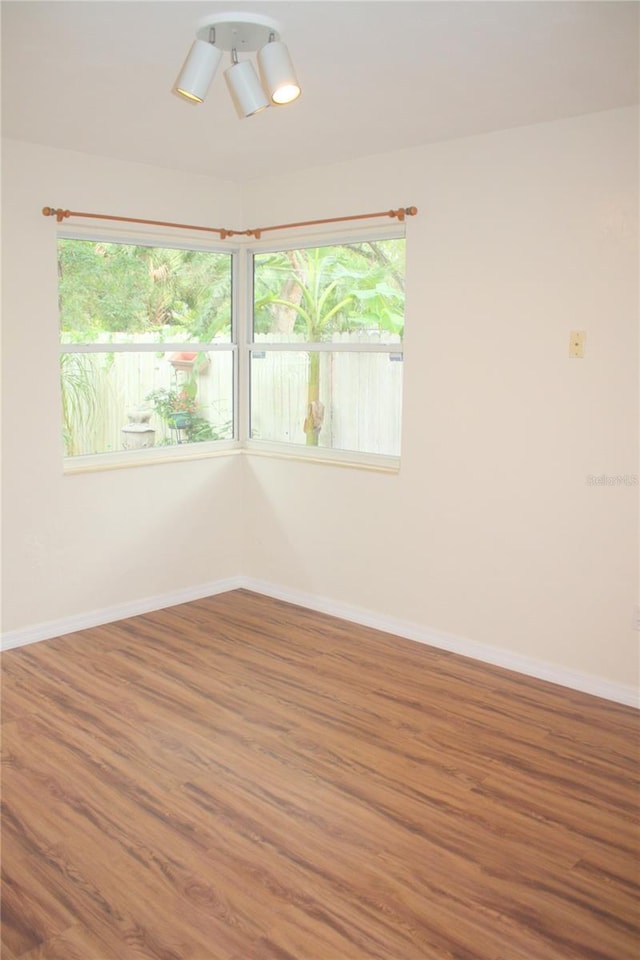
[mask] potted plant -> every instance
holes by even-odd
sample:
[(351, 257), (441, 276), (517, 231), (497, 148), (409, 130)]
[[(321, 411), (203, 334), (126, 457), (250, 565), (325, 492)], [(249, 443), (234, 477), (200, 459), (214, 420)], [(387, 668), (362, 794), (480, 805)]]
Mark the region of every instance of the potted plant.
[(176, 389), (160, 388), (148, 394), (146, 400), (151, 402), (155, 412), (171, 429), (177, 431), (177, 442), (181, 444), (183, 431), (187, 442), (195, 442), (219, 439), (218, 435), (207, 420), (201, 416), (197, 399), (197, 384), (195, 380), (188, 380)]

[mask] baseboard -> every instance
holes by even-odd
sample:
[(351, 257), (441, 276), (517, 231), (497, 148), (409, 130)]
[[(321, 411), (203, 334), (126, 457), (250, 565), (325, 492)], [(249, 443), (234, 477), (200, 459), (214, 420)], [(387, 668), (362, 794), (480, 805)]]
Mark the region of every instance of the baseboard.
[(640, 707), (638, 687), (615, 683), (593, 675), (567, 669), (559, 665), (523, 656), (504, 649), (478, 643), (468, 639), (424, 628), (413, 623), (384, 616), (366, 609), (355, 607), (312, 594), (283, 588), (278, 585), (252, 578), (244, 578), (243, 586), (252, 591), (415, 641), (575, 690), (633, 707)]
[(41, 623), (22, 629), (2, 633), (1, 647), (3, 651), (97, 626), (214, 595), (243, 587), (246, 583), (240, 576), (211, 582), (161, 595), (153, 596), (56, 620)]
[(198, 599), (242, 588), (389, 633), (582, 692), (634, 707), (640, 707), (638, 689), (634, 686), (615, 683), (596, 676), (575, 671), (545, 661), (541, 661), (454, 635), (428, 629), (413, 623), (385, 616), (373, 611), (338, 602), (328, 598), (282, 587), (276, 584), (249, 577), (238, 576), (81, 614), (58, 620), (45, 622), (20, 630), (6, 632), (2, 636), (1, 650), (7, 650)]

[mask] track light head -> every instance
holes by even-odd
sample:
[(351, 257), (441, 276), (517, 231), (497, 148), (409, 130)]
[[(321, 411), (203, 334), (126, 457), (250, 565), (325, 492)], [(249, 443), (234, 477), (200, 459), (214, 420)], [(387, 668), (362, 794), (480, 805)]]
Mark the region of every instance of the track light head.
[(301, 91), (287, 47), (282, 41), (276, 41), (272, 33), (268, 43), (258, 51), (258, 61), (262, 83), (274, 104), (281, 105), (291, 103), (300, 96)]
[(193, 43), (175, 85), (175, 92), (192, 103), (200, 103), (205, 99), (223, 53), (211, 41), (197, 38)]
[(269, 101), (259, 81), (252, 63), (248, 61), (239, 62), (235, 47), (232, 51), (232, 65), (225, 70), (224, 74), (236, 111), (241, 119), (253, 116), (269, 106)]

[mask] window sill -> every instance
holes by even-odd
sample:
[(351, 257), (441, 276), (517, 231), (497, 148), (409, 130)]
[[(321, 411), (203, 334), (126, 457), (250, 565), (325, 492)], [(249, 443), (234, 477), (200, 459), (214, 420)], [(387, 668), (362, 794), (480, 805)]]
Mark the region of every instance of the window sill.
[(354, 452), (318, 447), (310, 447), (294, 444), (282, 444), (265, 441), (248, 440), (243, 451), (250, 456), (265, 457), (292, 460), (303, 462), (358, 469), (391, 474), (398, 474), (400, 467), (400, 457), (384, 455), (368, 454), (359, 454)]
[(142, 467), (154, 465), (231, 456), (243, 453), (242, 447), (235, 441), (218, 441), (214, 443), (188, 444), (174, 445), (135, 451), (120, 451), (112, 453), (88, 455), (75, 457), (65, 457), (63, 471), (65, 475)]
[(391, 474), (398, 474), (400, 467), (400, 457), (359, 454), (325, 448), (307, 448), (301, 445), (289, 445), (252, 440), (243, 445), (234, 441), (181, 445), (184, 449), (177, 450), (177, 445), (134, 451), (123, 451), (107, 454), (99, 454), (65, 458), (63, 472), (67, 475), (142, 467), (154, 465), (241, 455), (319, 464)]

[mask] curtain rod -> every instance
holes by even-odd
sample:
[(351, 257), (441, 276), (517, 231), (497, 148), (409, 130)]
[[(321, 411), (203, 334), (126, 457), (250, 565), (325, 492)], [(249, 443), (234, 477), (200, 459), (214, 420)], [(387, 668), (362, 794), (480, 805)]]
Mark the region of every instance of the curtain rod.
[(264, 232), (277, 230), (351, 221), (374, 218), (389, 217), (404, 221), (406, 216), (415, 216), (419, 210), (414, 206), (373, 213), (304, 221), (269, 226), (239, 231), (228, 229), (119, 216), (72, 211), (48, 206), (42, 209), (42, 215), (47, 216), (55, 216), (58, 223), (70, 217), (96, 219), (174, 228), (200, 231), (219, 234), (220, 239), (236, 236), (252, 236), (259, 239)]

